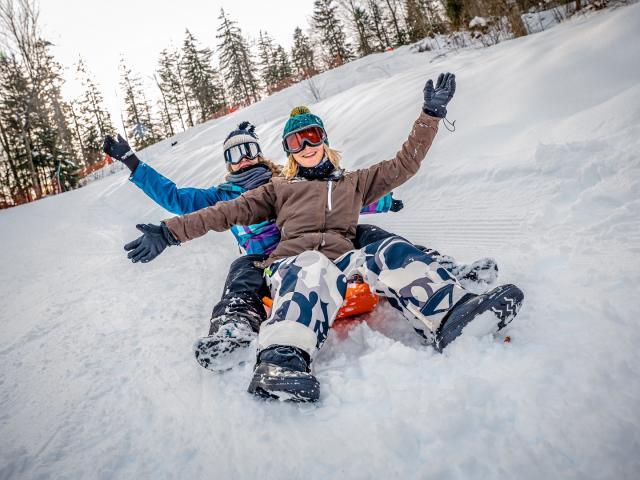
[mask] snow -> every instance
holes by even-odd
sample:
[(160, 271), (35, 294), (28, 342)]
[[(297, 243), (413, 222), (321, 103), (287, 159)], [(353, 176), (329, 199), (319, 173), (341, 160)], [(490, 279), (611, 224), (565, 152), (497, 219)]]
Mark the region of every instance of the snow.
[(524, 308), (505, 332), (513, 341), (464, 335), (441, 355), (422, 345), (405, 321), (385, 304), (365, 322), (337, 325), (314, 367), (322, 388), (318, 406), (259, 402), (246, 393), (252, 370), (251, 353), (245, 366), (219, 376), (200, 368), (192, 356), (192, 342), (207, 332), (210, 309), (221, 293), (226, 271), (238, 252), (230, 233), (213, 234), (169, 250), (149, 265), (128, 263), (121, 246), (137, 236), (135, 225), (169, 217), (119, 172), (78, 190), (0, 212), (0, 326), (0, 478), (388, 478), (635, 478), (640, 470), (639, 289), (640, 275), (640, 5), (636, 4), (571, 21), (546, 31), (484, 49), (413, 53), (407, 48), (370, 56), (316, 78), (321, 100), (313, 105), (310, 89), (298, 85), (228, 117), (199, 126), (141, 152), (142, 158), (182, 186), (208, 186), (222, 179), (221, 140), (243, 119), (254, 121), (269, 158), (284, 160), (278, 139), (289, 109), (304, 102), (325, 120), (331, 145), (343, 151), (344, 165), (353, 169), (394, 155), (420, 109), (423, 83), (443, 71), (456, 72), (458, 87), (448, 118), (458, 120), (455, 134), (442, 129), (420, 172), (395, 193), (406, 205), (398, 214), (363, 217), (467, 263), (485, 255), (498, 259), (501, 283), (517, 283), (526, 293)]
[(476, 16), (469, 22), (469, 28), (473, 29), (475, 27), (486, 27), (488, 23), (486, 19), (482, 17)]

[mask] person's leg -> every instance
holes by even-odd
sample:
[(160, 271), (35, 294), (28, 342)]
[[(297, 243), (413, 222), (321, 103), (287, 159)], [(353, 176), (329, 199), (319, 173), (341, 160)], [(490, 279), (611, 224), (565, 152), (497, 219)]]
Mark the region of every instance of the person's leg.
[[(465, 289), (470, 289), (476, 293), (486, 290), (488, 286), (496, 282), (498, 275), (498, 267), (495, 259), (488, 257), (481, 258), (470, 264), (460, 264), (454, 257), (442, 254), (438, 251), (434, 249), (420, 245), (414, 243), (415, 247), (425, 252), (460, 282)], [(359, 224), (356, 229), (356, 235), (354, 242), (356, 249), (360, 249), (370, 244), (390, 237), (399, 236), (380, 227), (368, 224)]]
[(356, 250), (360, 249), (370, 244), (391, 237), (398, 235), (387, 231), (381, 227), (369, 224), (358, 224), (356, 228), (356, 235), (354, 241), (354, 245)]
[(290, 257), (272, 265), (268, 282), (272, 292), (273, 304), (270, 316), (262, 325), (258, 337), (258, 354), (254, 375), (248, 391), (258, 396), (298, 401), (316, 401), (319, 397), (319, 383), (310, 372), (311, 359), (324, 343), (346, 293), (346, 278), (326, 256), (316, 251), (307, 251), (295, 257)]
[(455, 303), (463, 297), (466, 293), (453, 276), (448, 273), (430, 254), (416, 247), (404, 238), (392, 235), (369, 244), (359, 250), (350, 252), (336, 261), (337, 266), (349, 277), (352, 273), (359, 273), (374, 293), (386, 297), (392, 307), (400, 311), (410, 322), (415, 331), (427, 340), (432, 342), (442, 319)]
[(214, 307), (211, 318), (208, 336), (198, 339), (194, 344), (194, 353), (197, 360), (203, 367), (216, 372), (220, 372), (230, 369), (246, 360), (246, 349), (256, 337), (261, 323), (267, 317), (261, 299), (268, 291), (263, 275), (263, 269), (256, 266), (256, 262), (264, 261), (267, 255), (254, 255), (241, 256), (231, 264), (224, 288), (222, 298)]
[(459, 336), (468, 324), (485, 312), (493, 313), (482, 322), (474, 322), (476, 334), (490, 333), (505, 327), (517, 314), (524, 298), (523, 292), (514, 285), (503, 285), (479, 296), (468, 292), (437, 262), (436, 257), (414, 246), (400, 237), (391, 237), (368, 245), (360, 250), (351, 252), (335, 262), (348, 277), (353, 270), (360, 274), (375, 293), (385, 296), (393, 307), (402, 312), (419, 334), (433, 343), (435, 348), (440, 351)]
[(309, 357), (313, 357), (325, 340), (346, 294), (346, 280), (344, 274), (338, 270), (334, 263), (323, 254), (317, 251), (306, 251), (299, 255), (282, 260), (271, 267), (272, 274), (267, 280), (272, 293), (273, 304), (270, 316), (262, 325), (259, 335), (259, 348), (263, 350), (273, 345), (291, 345), (305, 351)]
[(262, 268), (258, 267), (256, 263), (263, 262), (268, 255), (252, 254), (240, 257), (231, 264), (224, 286), (222, 298), (214, 307), (212, 312), (210, 335), (217, 330), (217, 325), (224, 323), (228, 320), (239, 316), (244, 317), (248, 320), (253, 331), (257, 332), (261, 323), (267, 317), (261, 298), (268, 295), (269, 291), (265, 281)]

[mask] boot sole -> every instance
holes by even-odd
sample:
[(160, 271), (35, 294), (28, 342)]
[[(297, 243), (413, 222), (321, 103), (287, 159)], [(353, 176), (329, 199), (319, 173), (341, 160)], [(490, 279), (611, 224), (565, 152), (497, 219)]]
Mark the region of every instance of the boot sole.
[(246, 350), (251, 344), (251, 339), (228, 338), (218, 339), (211, 339), (206, 337), (196, 341), (193, 348), (195, 357), (197, 361), (202, 367), (215, 373), (223, 373), (243, 365), (247, 362)]
[(493, 291), (486, 294), (487, 298), (480, 302), (472, 309), (465, 313), (462, 317), (457, 319), (455, 323), (445, 322), (437, 336), (437, 340), (434, 346), (439, 352), (443, 352), (444, 348), (461, 335), (464, 328), (477, 317), (483, 313), (490, 311), (497, 317), (498, 321), (495, 325), (494, 333), (506, 327), (515, 317), (521, 308), (524, 297), (524, 292), (514, 285), (508, 284), (497, 288)]
[(315, 402), (319, 399), (320, 391), (320, 385), (316, 378), (311, 374), (306, 372), (301, 372), (266, 363), (262, 363), (255, 368), (253, 379), (248, 387), (248, 392), (261, 398), (268, 399), (276, 399), (281, 401), (298, 402)]

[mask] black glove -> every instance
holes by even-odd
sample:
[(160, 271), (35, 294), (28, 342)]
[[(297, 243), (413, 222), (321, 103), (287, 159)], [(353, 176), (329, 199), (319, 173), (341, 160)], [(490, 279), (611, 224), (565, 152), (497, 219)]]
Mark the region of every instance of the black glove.
[(392, 203), (390, 209), (391, 212), (397, 212), (403, 209), (404, 207), (403, 201), (398, 199), (393, 199), (393, 196), (392, 199)]
[(423, 91), (424, 95), (424, 100), (423, 111), (428, 115), (439, 118), (445, 118), (447, 114), (446, 106), (453, 97), (456, 88), (455, 75), (450, 73), (443, 74), (441, 73), (438, 78), (435, 88), (431, 79), (428, 80)]
[(139, 164), (139, 160), (125, 139), (124, 139), (118, 134), (116, 139), (109, 135), (106, 134), (103, 145), (103, 150), (107, 155), (124, 163), (131, 171), (133, 173)]
[(140, 237), (124, 246), (124, 249), (129, 252), (127, 256), (134, 263), (139, 262), (146, 263), (152, 260), (162, 253), (167, 246), (181, 244), (174, 237), (166, 225), (162, 222), (160, 225), (146, 224), (139, 224), (135, 227), (144, 234)]

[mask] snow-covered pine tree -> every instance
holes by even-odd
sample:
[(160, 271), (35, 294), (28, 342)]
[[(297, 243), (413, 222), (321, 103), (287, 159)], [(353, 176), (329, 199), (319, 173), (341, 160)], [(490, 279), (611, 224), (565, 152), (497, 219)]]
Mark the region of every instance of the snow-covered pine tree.
[(331, 0), (315, 0), (312, 18), (312, 23), (320, 38), (321, 44), (321, 49), (323, 53), (325, 62), (328, 68), (332, 68), (343, 64), (353, 59), (350, 45), (347, 41), (342, 24), (338, 18), (338, 6)]
[(224, 89), (214, 68), (211, 63), (212, 51), (207, 47), (199, 49), (196, 44), (196, 40), (189, 30), (186, 30), (182, 51), (182, 60), (181, 65), (186, 85), (192, 96), (197, 102), (199, 112), (200, 122), (203, 122), (211, 118), (219, 111), (226, 108), (226, 101), (224, 93)]
[(305, 35), (299, 27), (296, 27), (293, 36), (293, 45), (291, 51), (291, 60), (297, 76), (299, 80), (306, 79), (318, 73), (319, 71), (315, 61), (315, 54), (312, 46), (309, 37)]
[(217, 31), (216, 38), (220, 39), (218, 46), (220, 65), (232, 99), (238, 105), (246, 105), (259, 100), (259, 84), (256, 72), (256, 68), (248, 45), (236, 23), (228, 18), (221, 8), (219, 19), (221, 23)]

